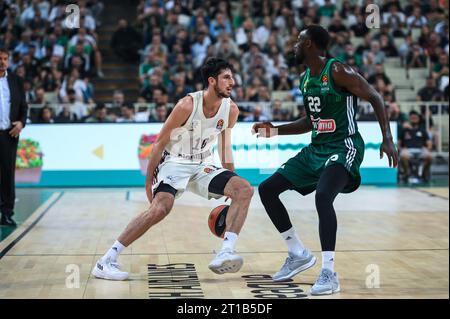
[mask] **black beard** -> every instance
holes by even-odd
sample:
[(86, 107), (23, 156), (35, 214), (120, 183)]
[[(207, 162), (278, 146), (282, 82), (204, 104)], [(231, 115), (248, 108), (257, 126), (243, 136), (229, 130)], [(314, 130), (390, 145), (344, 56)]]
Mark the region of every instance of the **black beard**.
[(216, 95), (220, 98), (227, 98), (230, 96), (228, 95), (227, 94), (222, 92), (219, 90), (217, 84), (214, 88)]

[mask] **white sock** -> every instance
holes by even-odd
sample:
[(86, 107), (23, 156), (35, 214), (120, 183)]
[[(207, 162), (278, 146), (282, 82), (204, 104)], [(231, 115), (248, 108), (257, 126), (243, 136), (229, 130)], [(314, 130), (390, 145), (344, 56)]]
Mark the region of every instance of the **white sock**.
[(103, 257), (104, 261), (105, 260), (108, 258), (112, 261), (114, 262), (118, 260), (117, 259), (118, 256), (125, 247), (120, 242), (116, 240), (115, 242), (105, 255)]
[(334, 262), (335, 252), (333, 251), (323, 251), (322, 254), (322, 269), (325, 268), (326, 268), (334, 272)]
[(222, 248), (222, 250), (226, 250), (225, 249), (234, 251), (234, 249), (235, 243), (238, 237), (239, 236), (235, 233), (231, 232), (225, 232), (224, 237)]
[(299, 238), (293, 226), (290, 229), (282, 233), (281, 234), (286, 243), (288, 247), (288, 252), (297, 256), (301, 256), (305, 248), (303, 244)]

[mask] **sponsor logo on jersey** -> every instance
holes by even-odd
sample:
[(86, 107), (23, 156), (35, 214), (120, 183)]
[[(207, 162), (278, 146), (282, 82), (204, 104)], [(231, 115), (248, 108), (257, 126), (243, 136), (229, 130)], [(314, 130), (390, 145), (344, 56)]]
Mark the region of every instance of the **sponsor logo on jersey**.
[(205, 169), (204, 167), (204, 172), (208, 174), (212, 172), (214, 170), (208, 167), (206, 167)]
[(336, 129), (336, 124), (334, 119), (321, 119), (320, 117), (315, 119), (313, 116), (310, 116), (311, 121), (313, 125), (314, 130), (319, 134), (320, 133), (330, 133), (335, 131)]
[(216, 129), (221, 130), (222, 130), (224, 124), (224, 120), (222, 119), (221, 119), (217, 122)]

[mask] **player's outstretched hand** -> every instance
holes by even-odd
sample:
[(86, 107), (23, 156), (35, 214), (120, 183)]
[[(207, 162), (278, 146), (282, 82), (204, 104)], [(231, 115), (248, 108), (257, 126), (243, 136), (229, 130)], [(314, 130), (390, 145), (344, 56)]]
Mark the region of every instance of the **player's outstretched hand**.
[(389, 167), (397, 167), (398, 163), (398, 153), (396, 148), (391, 138), (387, 139), (384, 139), (380, 147), (380, 159), (382, 159), (384, 155), (383, 152), (387, 155), (389, 163)]
[(255, 123), (252, 128), (252, 134), (257, 134), (257, 137), (264, 137), (269, 138), (277, 135), (276, 132), (276, 130), (272, 123), (268, 122), (264, 122), (262, 123)]

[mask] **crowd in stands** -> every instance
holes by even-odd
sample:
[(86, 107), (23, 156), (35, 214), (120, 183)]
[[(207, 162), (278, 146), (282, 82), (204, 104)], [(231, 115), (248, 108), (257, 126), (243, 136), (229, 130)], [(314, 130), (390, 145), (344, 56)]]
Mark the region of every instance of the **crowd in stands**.
[[(63, 119), (70, 121), (80, 119), (87, 115), (88, 110), (87, 105), (94, 102), (94, 89), (91, 81), (93, 77), (102, 77), (102, 58), (97, 43), (97, 27), (100, 23), (103, 4), (96, 0), (78, 1), (79, 9), (79, 28), (67, 28), (65, 22), (67, 1), (55, 0), (50, 1), (36, 0), (27, 1), (21, 0), (0, 0), (0, 47), (5, 48), (10, 52), (9, 70), (23, 78), (26, 99), (29, 104), (38, 104), (45, 105), (55, 103), (66, 103), (75, 105), (57, 110), (55, 121)], [(40, 118), (48, 118), (53, 116), (51, 109), (47, 106), (39, 111)], [(29, 114), (34, 121), (38, 114)]]
[[(114, 113), (102, 103), (95, 103), (95, 91), (90, 79), (102, 76), (102, 59), (97, 43), (97, 28), (100, 24), (102, 8), (108, 3), (94, 0), (79, 1), (81, 17), (79, 29), (66, 29), (63, 23), (65, 1), (47, 0), (16, 1), (0, 0), (0, 47), (7, 47), (11, 52), (10, 70), (23, 77), (28, 102), (36, 104), (57, 103), (69, 103), (59, 109), (42, 108), (34, 122), (103, 122), (164, 121), (170, 113), (170, 107), (188, 92), (201, 89), (203, 85), (199, 69), (205, 59), (211, 56), (226, 58), (234, 67), (236, 83), (232, 98), (241, 106), (240, 121), (275, 120), (293, 120), (304, 114), (302, 96), (298, 89), (299, 75), (304, 69), (296, 64), (293, 49), (300, 29), (311, 24), (327, 25), (331, 36), (329, 54), (348, 64), (368, 80), (384, 97), (389, 114), (395, 117), (401, 114), (396, 96), (396, 84), (387, 76), (384, 65), (387, 58), (397, 56), (406, 69), (428, 67), (429, 76), (425, 86), (417, 92), (417, 101), (448, 101), (449, 66), (448, 1), (436, 0), (418, 0), (404, 1), (380, 0), (381, 24), (379, 29), (369, 29), (366, 25), (366, 6), (373, 2), (367, 0), (343, 1), (338, 4), (333, 0), (250, 0), (228, 1), (200, 0), (141, 0), (137, 6), (136, 21), (120, 20), (111, 40), (111, 46), (119, 59), (139, 65), (140, 97), (135, 101), (130, 101), (118, 91), (119, 101)], [(155, 106), (149, 114), (133, 107), (134, 103), (150, 103)], [(281, 106), (285, 102), (293, 102), (297, 107), (288, 109)], [(360, 120), (373, 119), (373, 114), (360, 114)], [(287, 92), (279, 98), (274, 98), (273, 92)], [(420, 29), (420, 36), (415, 39), (412, 31)], [(357, 37), (363, 39), (357, 46), (352, 40)], [(246, 102), (257, 103), (248, 108)], [(88, 104), (97, 104), (89, 109)]]

